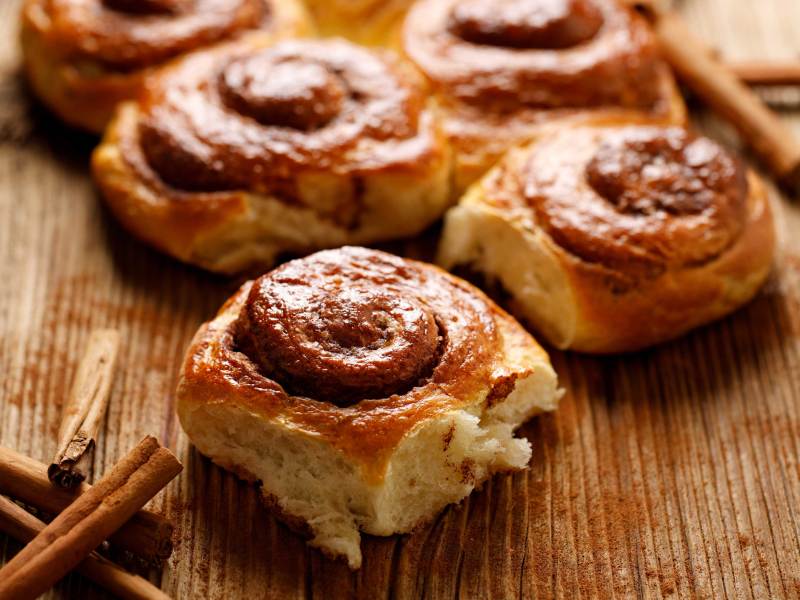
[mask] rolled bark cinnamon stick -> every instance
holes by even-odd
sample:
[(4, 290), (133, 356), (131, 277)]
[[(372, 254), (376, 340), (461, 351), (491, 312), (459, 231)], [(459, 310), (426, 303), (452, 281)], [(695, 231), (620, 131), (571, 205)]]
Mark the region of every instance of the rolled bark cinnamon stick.
[(705, 44), (690, 31), (678, 14), (663, 8), (663, 2), (651, 2), (637, 3), (639, 8), (651, 21), (665, 57), (680, 79), (717, 112), (735, 126), (743, 138), (777, 177), (780, 182), (787, 185), (796, 193), (800, 188), (800, 145), (777, 116), (764, 103), (759, 97), (740, 81), (736, 74), (724, 65)]
[(791, 61), (753, 60), (754, 61), (727, 62), (728, 67), (744, 82), (752, 85), (775, 86), (793, 86), (800, 85), (800, 60)]
[[(116, 595), (129, 600), (168, 600), (169, 596), (145, 579), (126, 571), (117, 565), (95, 553), (91, 553), (77, 568), (78, 572), (102, 586)], [(0, 531), (5, 533), (24, 543), (30, 542), (45, 527), (44, 523), (4, 496), (0, 496)]]
[(96, 437), (106, 413), (119, 346), (119, 333), (115, 330), (95, 330), (90, 336), (87, 349), (80, 363), (64, 409), (58, 437), (58, 451), (48, 470), (49, 479), (61, 487), (72, 488), (86, 479), (96, 441)]
[(131, 517), (151, 498), (182, 470), (182, 465), (169, 450), (161, 446), (153, 436), (147, 436), (98, 483), (78, 498), (49, 524), (26, 546), (0, 570), (0, 598), (15, 600), (35, 597), (44, 592), (91, 553), (97, 546)]
[[(83, 483), (72, 491), (53, 486), (47, 478), (47, 465), (0, 445), (0, 492), (42, 511), (54, 515), (59, 513), (72, 503), (77, 497), (91, 489), (90, 485)], [(109, 538), (109, 542), (119, 548), (130, 552), (149, 562), (155, 562), (168, 558), (172, 551), (173, 526), (163, 515), (147, 510), (140, 510), (134, 516)]]

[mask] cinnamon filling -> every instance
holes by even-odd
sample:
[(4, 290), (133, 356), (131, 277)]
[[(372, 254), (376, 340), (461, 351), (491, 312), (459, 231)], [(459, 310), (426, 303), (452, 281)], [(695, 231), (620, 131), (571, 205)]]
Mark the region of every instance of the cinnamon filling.
[[(228, 51), (197, 53), (152, 79), (142, 99), (137, 142), (150, 168), (166, 183), (178, 190), (215, 192), (240, 189), (269, 194), (291, 202), (302, 196), (295, 188), (298, 176), (302, 172), (349, 174), (354, 176), (404, 164), (417, 164), (419, 157), (429, 155), (433, 140), (419, 122), (426, 102), (418, 82), (383, 55), (339, 40), (283, 42), (268, 48), (235, 47)], [(357, 198), (358, 190), (338, 186), (335, 191), (336, 197), (320, 199), (320, 209), (338, 215)]]
[(441, 355), (444, 337), (432, 308), (420, 298), (399, 287), (384, 285), (373, 276), (367, 274), (357, 261), (373, 258), (370, 250), (344, 249), (290, 262), (259, 278), (252, 287), (236, 328), (238, 347), (253, 360), (264, 374), (281, 385), (291, 395), (304, 396), (345, 406), (363, 400), (404, 394), (430, 377)]
[(524, 199), (534, 212), (536, 219), (558, 244), (580, 259), (607, 267), (633, 282), (641, 277), (652, 278), (670, 268), (701, 264), (719, 256), (740, 236), (746, 220), (748, 190), (745, 170), (739, 161), (714, 142), (676, 127), (630, 127), (621, 128), (582, 128), (566, 131), (534, 145), (522, 171), (518, 175)]
[(660, 83), (664, 68), (654, 36), (642, 18), (615, 0), (419, 0), (409, 11), (404, 30), (404, 50), (440, 92), (479, 109), (479, 114), (492, 113), (503, 115), (527, 109), (567, 109), (589, 107), (616, 106), (660, 110)]
[(295, 58), (277, 63), (265, 52), (232, 61), (221, 72), (219, 85), (223, 101), (239, 113), (250, 116), (264, 125), (284, 126), (306, 131), (319, 128), (327, 124), (341, 111), (348, 92), (345, 83), (324, 65), (316, 62), (308, 62)]
[(51, 27), (48, 31), (54, 42), (67, 55), (77, 60), (84, 60), (114, 71), (130, 72), (160, 64), (177, 56), (229, 38), (243, 31), (268, 26), (272, 10), (272, 0), (53, 0), (48, 3)]
[(635, 137), (610, 140), (603, 143), (586, 166), (586, 179), (596, 192), (613, 204), (622, 212), (634, 214), (651, 215), (659, 211), (673, 215), (699, 214), (713, 204), (717, 197), (725, 199), (727, 203), (734, 204), (742, 197), (743, 176), (732, 157), (710, 139), (697, 137), (678, 127), (658, 132), (651, 130)]
[(561, 49), (575, 46), (592, 38), (602, 26), (603, 20), (601, 13), (590, 0), (503, 0), (496, 2), (487, 2), (483, 0), (465, 0), (452, 7), (448, 24), (449, 30), (455, 35), (471, 43), (522, 49)]
[(162, 15), (177, 14), (190, 8), (192, 0), (102, 0), (102, 3), (110, 9), (121, 12), (139, 15)]

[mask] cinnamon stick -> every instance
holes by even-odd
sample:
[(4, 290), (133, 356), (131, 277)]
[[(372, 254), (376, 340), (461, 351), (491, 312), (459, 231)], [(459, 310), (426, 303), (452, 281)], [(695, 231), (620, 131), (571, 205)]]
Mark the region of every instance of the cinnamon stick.
[[(90, 485), (83, 483), (73, 490), (54, 487), (47, 478), (47, 466), (42, 463), (8, 448), (0, 446), (0, 492), (42, 511), (54, 515), (59, 513), (72, 503), (77, 497), (91, 489)], [(166, 518), (159, 514), (148, 510), (140, 510), (108, 540), (112, 545), (135, 554), (148, 562), (157, 562), (171, 556), (173, 527)]]
[(120, 527), (182, 470), (182, 466), (175, 456), (152, 436), (147, 436), (98, 483), (78, 498), (49, 524), (26, 546), (0, 570), (0, 598), (16, 599), (33, 598), (44, 592), (90, 554), (99, 544)]
[(640, 9), (651, 21), (660, 43), (663, 54), (678, 76), (701, 98), (723, 117), (734, 125), (745, 140), (782, 183), (787, 184), (796, 192), (800, 188), (800, 146), (777, 116), (763, 102), (760, 98), (740, 81), (734, 72), (725, 66), (704, 43), (695, 36), (675, 12), (665, 9), (663, 3), (651, 1), (637, 3)]
[(108, 329), (94, 331), (90, 336), (86, 351), (79, 365), (64, 411), (58, 437), (58, 450), (48, 470), (49, 479), (61, 487), (70, 488), (85, 480), (89, 469), (98, 431), (106, 413), (119, 346), (119, 333), (115, 330)]
[(731, 62), (727, 63), (730, 69), (744, 82), (751, 85), (772, 86), (795, 86), (800, 85), (800, 60), (790, 61), (754, 60), (753, 61)]
[[(166, 600), (170, 597), (145, 579), (134, 574), (128, 572), (112, 562), (93, 552), (76, 568), (78, 572), (120, 597), (132, 600)], [(29, 542), (45, 528), (45, 523), (35, 517), (9, 499), (0, 495), (0, 530), (7, 534), (24, 543)]]

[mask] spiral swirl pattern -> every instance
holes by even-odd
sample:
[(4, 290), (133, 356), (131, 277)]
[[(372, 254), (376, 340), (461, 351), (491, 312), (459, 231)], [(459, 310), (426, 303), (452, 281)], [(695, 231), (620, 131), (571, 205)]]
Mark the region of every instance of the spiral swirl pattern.
[(87, 60), (113, 70), (126, 71), (156, 65), (176, 56), (230, 37), (245, 30), (268, 26), (271, 12), (270, 0), (49, 0), (47, 8), (53, 45), (64, 50), (69, 58)]
[(449, 388), (491, 364), (490, 358), (500, 344), (492, 311), (485, 297), (440, 271), (378, 251), (348, 247), (289, 262), (257, 280), (250, 290), (235, 328), (237, 346), (257, 365), (261, 373), (280, 386), (287, 394), (345, 406), (368, 400), (407, 396), (416, 388)]
[(643, 21), (613, 0), (505, 0), (489, 3), (478, 0), (427, 0), (417, 3), (407, 16), (404, 49), (433, 82), (447, 94), (466, 102), (503, 108), (523, 106), (548, 109), (590, 107), (611, 105), (633, 108), (651, 108), (659, 99), (658, 80), (661, 66), (654, 38)]
[(737, 240), (746, 222), (748, 187), (745, 170), (738, 160), (714, 142), (677, 127), (627, 127), (617, 129), (589, 128), (569, 130), (534, 144), (519, 175), (519, 183), (525, 200), (533, 210), (537, 221), (559, 245), (584, 260), (634, 275), (657, 275), (667, 268), (700, 265), (718, 256)]
[(424, 110), (425, 100), (420, 82), (393, 58), (341, 41), (305, 41), (284, 42), (267, 49), (241, 44), (230, 52), (211, 52), (189, 58), (151, 84), (142, 103), (139, 132), (141, 148), (151, 168), (165, 181), (177, 189), (203, 191), (246, 189), (257, 192), (277, 190), (288, 199), (295, 198), (293, 178), (298, 169), (308, 168), (345, 174), (367, 174), (387, 168), (412, 165), (431, 152), (432, 122)]
[(520, 49), (551, 49), (568, 48), (590, 40), (598, 31), (602, 24), (602, 16), (594, 4), (585, 0), (522, 2), (518, 0), (503, 0), (498, 3), (488, 3), (477, 0), (463, 0), (452, 7), (447, 27), (453, 35), (473, 44)]

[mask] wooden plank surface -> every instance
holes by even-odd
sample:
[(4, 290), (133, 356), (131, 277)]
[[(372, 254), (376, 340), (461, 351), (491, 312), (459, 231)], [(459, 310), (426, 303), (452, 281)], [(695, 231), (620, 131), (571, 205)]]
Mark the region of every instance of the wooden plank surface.
[[(500, 598), (601, 597), (800, 598), (800, 206), (782, 198), (777, 203), (783, 249), (771, 281), (754, 302), (736, 315), (670, 344), (632, 356), (597, 359), (553, 352), (554, 362), (567, 392), (559, 413), (534, 420), (522, 429), (535, 446), (530, 470), (497, 479), (411, 536), (364, 539), (364, 567), (355, 574), (312, 551), (260, 506), (254, 489), (197, 455), (181, 432), (172, 409), (175, 376), (183, 350), (198, 324), (211, 315), (238, 283), (187, 268), (142, 246), (121, 230), (100, 205), (86, 173), (92, 140), (65, 129), (28, 101), (17, 76), (16, 1), (0, 2), (0, 367), (0, 442), (45, 461), (54, 453), (60, 406), (91, 328), (111, 326), (122, 330), (121, 366), (93, 470), (99, 476), (146, 433), (155, 433), (178, 453), (187, 469), (152, 505), (174, 517), (180, 537), (176, 552), (163, 571), (148, 575), (178, 598)], [(795, 0), (685, 0), (680, 4), (691, 25), (731, 58), (787, 58), (800, 54), (800, 4)], [(62, 581), (49, 597), (106, 598), (103, 591), (76, 575)], [(800, 136), (800, 113), (789, 110), (799, 99), (796, 90), (774, 100), (783, 105), (787, 126)], [(735, 141), (728, 130), (700, 112), (700, 124), (725, 141)], [(0, 536), (0, 561), (16, 552), (20, 546)]]

